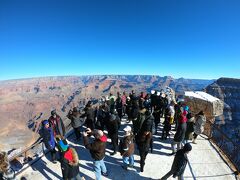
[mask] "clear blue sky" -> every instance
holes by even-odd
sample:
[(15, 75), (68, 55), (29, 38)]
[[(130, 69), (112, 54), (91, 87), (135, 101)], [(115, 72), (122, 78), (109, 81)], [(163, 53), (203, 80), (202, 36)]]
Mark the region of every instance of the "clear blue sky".
[(63, 75), (123, 74), (150, 74), (163, 76), (168, 75), (178, 78), (180, 77), (191, 78), (214, 79), (222, 76), (240, 78), (240, 0), (134, 0), (46, 0), (0, 0), (0, 80), (18, 78)]

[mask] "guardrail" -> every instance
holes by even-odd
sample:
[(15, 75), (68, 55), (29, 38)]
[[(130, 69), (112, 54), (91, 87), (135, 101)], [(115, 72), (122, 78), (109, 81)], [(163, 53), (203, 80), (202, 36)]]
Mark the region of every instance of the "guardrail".
[(239, 174), (240, 170), (240, 145), (239, 145), (226, 135), (217, 125), (212, 122), (208, 120), (207, 121), (205, 127), (204, 134), (208, 137), (210, 141), (214, 142), (223, 152), (235, 167), (236, 169), (235, 173), (236, 175)]
[[(41, 158), (44, 153), (48, 152), (47, 149), (46, 152), (45, 152), (43, 148), (42, 139), (40, 136), (32, 145), (24, 149), (18, 150), (20, 151), (16, 153), (12, 153), (14, 154), (8, 158), (10, 159), (8, 159), (12, 167), (12, 169), (14, 169), (16, 174), (18, 174), (23, 171), (27, 167), (32, 164), (40, 158)], [(23, 167), (18, 170), (17, 171), (14, 167), (14, 161), (20, 158), (21, 156), (24, 160), (24, 163), (22, 163), (20, 162), (22, 166)], [(65, 136), (66, 137), (70, 136), (73, 132), (71, 127), (70, 124), (66, 127), (67, 132)], [(29, 156), (30, 153), (31, 155), (32, 153), (33, 157)], [(34, 153), (34, 152), (39, 152), (35, 154)]]

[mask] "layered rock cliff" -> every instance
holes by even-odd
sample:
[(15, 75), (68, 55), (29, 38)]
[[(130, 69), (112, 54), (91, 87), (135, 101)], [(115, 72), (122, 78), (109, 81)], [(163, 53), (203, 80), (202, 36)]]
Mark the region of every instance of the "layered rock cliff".
[(35, 141), (38, 136), (33, 132), (38, 124), (38, 121), (48, 118), (51, 110), (56, 108), (58, 112), (62, 117), (66, 126), (69, 124), (66, 114), (71, 107), (77, 105), (82, 106), (89, 100), (96, 100), (103, 95), (107, 95), (111, 92), (114, 94), (125, 91), (128, 93), (133, 89), (135, 89), (137, 93), (141, 91), (150, 91), (151, 89), (155, 89), (159, 90), (168, 86), (179, 92), (186, 90), (201, 90), (214, 81), (207, 80), (175, 79), (169, 76), (162, 77), (158, 76), (120, 75), (104, 75), (102, 76), (86, 76), (54, 77), (50, 77), (26, 79), (4, 81), (0, 81), (0, 122), (1, 126), (0, 137), (0, 149), (6, 149), (17, 148), (28, 145)]

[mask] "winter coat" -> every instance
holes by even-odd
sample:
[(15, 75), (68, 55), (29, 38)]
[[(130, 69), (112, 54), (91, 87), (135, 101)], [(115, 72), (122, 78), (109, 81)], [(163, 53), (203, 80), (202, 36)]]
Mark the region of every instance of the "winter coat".
[(48, 150), (52, 150), (54, 149), (56, 144), (55, 145), (54, 135), (53, 131), (51, 127), (47, 128), (45, 128), (44, 125), (40, 133), (43, 139), (43, 142), (45, 146)]
[(172, 165), (171, 170), (173, 172), (173, 176), (179, 176), (184, 173), (184, 171), (186, 167), (188, 161), (186, 153), (185, 154), (183, 149), (179, 149), (181, 150), (178, 150), (176, 154)]
[(68, 150), (61, 155), (61, 159), (60, 160), (62, 172), (63, 178), (64, 180), (66, 179), (70, 179), (76, 177), (79, 173), (79, 160), (78, 155), (75, 149), (73, 148), (69, 148)]
[(179, 119), (177, 119), (179, 123), (186, 123), (187, 121), (187, 116), (188, 112), (186, 111), (182, 111), (184, 112), (180, 114)]
[(116, 100), (116, 107), (117, 111), (118, 109), (122, 109), (123, 105), (122, 100), (119, 96)]
[(192, 140), (193, 136), (194, 128), (194, 117), (193, 117), (189, 119), (188, 118), (186, 131), (185, 135), (185, 139), (188, 140)]
[(109, 119), (106, 125), (108, 132), (109, 137), (113, 136), (114, 135), (118, 135), (118, 125), (120, 120), (118, 116), (118, 115), (111, 114)]
[(132, 119), (136, 119), (138, 117), (138, 113), (139, 109), (138, 100), (132, 100), (132, 106), (131, 113), (131, 117)]
[(135, 147), (134, 146), (134, 141), (133, 143), (134, 136), (132, 135), (128, 135), (130, 136), (125, 136), (120, 142), (119, 146), (120, 152), (123, 157), (127, 157), (131, 156), (134, 152)]
[(93, 129), (94, 129), (95, 123), (95, 110), (91, 107), (87, 107), (83, 110), (86, 112), (82, 115), (81, 114), (82, 119), (84, 117), (86, 117), (85, 123), (88, 128)]
[(86, 123), (89, 122), (94, 122), (95, 116), (95, 111), (92, 107), (89, 107), (85, 108), (85, 114), (84, 114), (80, 117), (86, 117)]
[(152, 134), (150, 131), (148, 135), (145, 135), (144, 132), (140, 132), (136, 137), (136, 143), (138, 147), (139, 151), (144, 152), (148, 152), (148, 150), (149, 150), (152, 138)]
[(107, 138), (104, 134), (100, 139), (95, 139), (93, 143), (89, 143), (88, 137), (84, 137), (84, 144), (87, 149), (89, 149), (91, 156), (94, 160), (101, 160), (105, 157), (105, 153)]
[(196, 119), (195, 126), (194, 125), (194, 130), (195, 134), (199, 135), (200, 134), (204, 131), (204, 126), (206, 122), (206, 117), (203, 115), (198, 115)]
[(81, 118), (81, 114), (79, 112), (75, 112), (73, 111), (70, 115), (70, 112), (67, 116), (71, 121), (71, 125), (73, 128), (77, 128), (83, 125), (84, 123), (84, 118)]
[(51, 127), (52, 127), (54, 134), (54, 138), (57, 134), (58, 135), (64, 136), (65, 134), (65, 127), (63, 122), (60, 116), (58, 115), (57, 114), (55, 119), (52, 115), (48, 120), (49, 122)]
[(135, 121), (134, 119), (133, 125), (134, 133), (137, 134), (140, 130), (144, 121), (145, 121), (146, 117), (145, 115), (146, 109), (141, 109), (143, 110), (139, 110), (137, 119)]

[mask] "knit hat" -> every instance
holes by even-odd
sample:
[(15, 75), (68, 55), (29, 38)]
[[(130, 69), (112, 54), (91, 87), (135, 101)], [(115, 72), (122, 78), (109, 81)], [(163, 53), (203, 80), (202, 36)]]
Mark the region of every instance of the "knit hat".
[(63, 152), (67, 151), (67, 150), (69, 146), (66, 141), (64, 142), (63, 140), (59, 140), (58, 144), (62, 152), (63, 150)]
[(190, 143), (186, 143), (183, 148), (184, 152), (191, 151), (192, 149), (192, 145), (191, 147)]
[(42, 123), (44, 126), (50, 122), (47, 120), (43, 120)]

